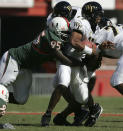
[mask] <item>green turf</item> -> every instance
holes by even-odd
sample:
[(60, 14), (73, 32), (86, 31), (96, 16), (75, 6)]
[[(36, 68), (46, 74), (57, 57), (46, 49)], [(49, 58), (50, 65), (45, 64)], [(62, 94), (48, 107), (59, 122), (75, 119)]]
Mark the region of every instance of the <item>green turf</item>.
[[(26, 130), (31, 131), (71, 131), (112, 131), (123, 131), (123, 116), (105, 116), (107, 117), (102, 116), (99, 118), (95, 126), (93, 127), (82, 127), (84, 126), (76, 127), (72, 127), (58, 126), (54, 126), (52, 120), (49, 127), (40, 127), (40, 123), (41, 115), (21, 115), (9, 114), (2, 117), (1, 118), (1, 123), (6, 123), (8, 122), (14, 125), (17, 131), (22, 131)], [(31, 96), (28, 101), (27, 104), (23, 105), (17, 105), (9, 104), (8, 107), (7, 112), (44, 112), (47, 107), (50, 96)], [(102, 113), (123, 114), (123, 98), (121, 97), (94, 97), (95, 101), (100, 103), (103, 107), (104, 108), (104, 112)], [(54, 110), (54, 112), (59, 112), (66, 106), (66, 102), (62, 99), (61, 100), (58, 104)], [(71, 123), (73, 119), (73, 116), (69, 116), (68, 119)], [(55, 116), (53, 114), (52, 118)]]

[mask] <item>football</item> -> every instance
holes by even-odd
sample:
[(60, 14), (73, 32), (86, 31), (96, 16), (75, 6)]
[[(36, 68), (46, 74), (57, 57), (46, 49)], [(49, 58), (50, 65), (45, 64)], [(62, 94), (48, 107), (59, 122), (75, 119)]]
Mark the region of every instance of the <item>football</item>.
[(83, 42), (82, 40), (82, 44), (83, 44), (91, 48), (94, 46), (96, 47), (96, 44), (88, 40), (84, 40)]

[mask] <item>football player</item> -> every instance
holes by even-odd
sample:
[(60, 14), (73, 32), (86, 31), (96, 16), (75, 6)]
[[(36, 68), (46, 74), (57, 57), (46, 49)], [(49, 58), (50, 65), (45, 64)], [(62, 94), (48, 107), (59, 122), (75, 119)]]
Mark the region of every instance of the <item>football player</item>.
[[(94, 31), (92, 32), (95, 32), (98, 24), (101, 22), (99, 21), (102, 21), (103, 14), (104, 10), (103, 12), (101, 5), (99, 3), (95, 2), (89, 2), (85, 4), (82, 8), (82, 17), (83, 16), (90, 22), (92, 30)], [(80, 109), (79, 113), (75, 113), (75, 118), (76, 118), (74, 122), (72, 123), (75, 125), (79, 125), (81, 122), (82, 124), (82, 122), (88, 114), (88, 112), (87, 112), (82, 109), (82, 112)], [(89, 87), (89, 89), (91, 92), (95, 84), (96, 78), (95, 73), (93, 73), (89, 81), (88, 85)], [(78, 12), (79, 15), (75, 15), (77, 11), (77, 8), (73, 8), (73, 13), (72, 11), (73, 16), (72, 17), (74, 22), (74, 16), (76, 16), (76, 18), (81, 16), (80, 12), (79, 14)], [(90, 66), (92, 67), (92, 63)], [(96, 107), (99, 108), (99, 106)], [(84, 116), (83, 114), (84, 112)]]
[(104, 50), (103, 55), (103, 56), (111, 58), (115, 58), (119, 59), (117, 63), (117, 67), (111, 78), (111, 82), (110, 80), (112, 87), (113, 87), (119, 92), (122, 94), (123, 94), (123, 82), (122, 78), (123, 72), (122, 65), (123, 67), (123, 51), (122, 53), (123, 45), (123, 37), (122, 39), (123, 31), (123, 26), (121, 25), (110, 25), (112, 26), (107, 26), (102, 29), (95, 37), (95, 43), (96, 41), (99, 45), (102, 41), (110, 41), (115, 44), (115, 49), (111, 50), (112, 49), (108, 50), (110, 49), (106, 50)]
[[(108, 18), (104, 17), (104, 12), (101, 5), (97, 2), (93, 1), (89, 2), (88, 2), (84, 4), (82, 8), (82, 12), (81, 12), (83, 17), (87, 19), (89, 21), (94, 35), (97, 34), (98, 34), (99, 30), (104, 27), (110, 25), (112, 25), (112, 23)], [(90, 92), (91, 91), (92, 91), (94, 87), (96, 80), (96, 76), (95, 72), (94, 72), (88, 84)], [(93, 41), (93, 38), (91, 38), (89, 39)], [(101, 55), (100, 58), (101, 60)]]
[[(67, 95), (66, 91), (67, 93), (67, 89), (66, 86), (67, 88), (70, 84), (71, 76), (71, 67), (67, 66), (63, 65), (65, 64), (60, 64), (59, 66), (58, 64), (58, 69), (56, 74), (55, 81), (57, 82), (56, 84), (57, 86), (54, 91), (52, 95), (49, 103), (48, 108), (46, 112), (43, 116), (41, 120), (41, 124), (42, 126), (46, 126), (50, 124), (49, 123), (51, 118), (51, 113), (55, 106), (59, 100), (61, 95), (65, 96), (63, 95), (66, 93)], [(80, 50), (80, 49), (82, 50), (85, 48), (84, 52), (85, 51), (86, 53), (90, 53), (90, 54), (92, 53), (92, 49), (87, 48), (89, 47), (86, 48), (85, 47), (85, 45), (80, 42), (76, 41), (78, 42), (75, 41), (79, 38), (75, 37), (75, 38), (73, 37), (74, 36), (70, 37), (75, 39), (70, 40), (73, 42), (71, 42), (75, 48)], [(86, 26), (83, 27), (87, 29), (82, 30), (86, 32), (83, 32), (87, 35), (86, 33), (88, 32), (89, 35), (90, 25), (89, 28)], [(87, 92), (84, 98), (84, 99), (87, 98), (88, 98), (88, 94)], [(76, 33), (75, 29), (73, 32), (74, 33), (72, 34), (77, 36)], [(64, 121), (64, 123), (69, 124), (67, 121)], [(80, 96), (83, 100), (83, 93), (82, 95), (80, 94), (82, 96)], [(88, 22), (84, 22), (88, 25), (89, 25)], [(81, 36), (81, 30), (80, 32), (80, 38)], [(77, 28), (79, 25), (77, 26), (76, 24)], [(63, 77), (66, 76), (68, 77)], [(81, 99), (80, 101), (82, 102)], [(86, 21), (85, 19), (84, 21)], [(84, 37), (83, 38), (84, 40)]]
[[(104, 12), (101, 6), (98, 2), (92, 1), (90, 2), (88, 2), (83, 5), (82, 10), (82, 16), (88, 20), (91, 26), (92, 32), (93, 30), (93, 35), (96, 34), (98, 34), (99, 30), (105, 26), (107, 25), (111, 25), (112, 24), (110, 20), (104, 17)], [(92, 74), (88, 84), (89, 91), (92, 92), (93, 89), (96, 81), (96, 75), (94, 71), (93, 74), (91, 70), (91, 74)], [(84, 118), (85, 111), (83, 110), (82, 109), (81, 113), (75, 115), (76, 117), (74, 118), (76, 118), (74, 122), (75, 125), (80, 125), (84, 119), (83, 120), (82, 115)], [(87, 65), (88, 65), (89, 69), (88, 67), (88, 71), (91, 66), (92, 69), (93, 65), (93, 62), (92, 63), (91, 60), (93, 61), (94, 58), (93, 59), (91, 57), (87, 60), (89, 61)], [(102, 58), (101, 53), (100, 54), (97, 62), (98, 64), (96, 65), (101, 66), (101, 62)], [(87, 123), (88, 123), (89, 119), (91, 119), (91, 115), (87, 121), (86, 121), (85, 125), (88, 126), (89, 126)], [(92, 42), (94, 39), (90, 37), (91, 38), (89, 38)], [(96, 117), (97, 120), (98, 116), (98, 114)], [(91, 126), (92, 126), (91, 124), (90, 127)]]
[[(62, 82), (62, 85), (68, 87), (69, 85), (65, 84), (65, 83), (66, 81), (70, 83), (70, 91), (72, 94), (74, 98), (77, 103), (76, 104), (74, 103), (73, 105), (73, 101), (71, 102), (68, 101), (69, 104), (67, 108), (61, 113), (57, 115), (56, 116), (53, 120), (56, 125), (71, 125), (66, 121), (66, 117), (71, 113), (74, 111), (76, 114), (76, 111), (79, 116), (81, 115), (81, 104), (88, 105), (90, 112), (91, 116), (93, 116), (93, 118), (91, 117), (86, 121), (85, 126), (93, 126), (95, 123), (97, 118), (98, 118), (102, 111), (102, 107), (98, 104), (94, 104), (93, 98), (88, 90), (88, 82), (91, 76), (92, 72), (97, 68), (97, 64), (96, 64), (96, 68), (94, 67), (92, 70), (92, 63), (91, 65), (91, 69), (89, 72), (85, 69), (86, 67), (84, 66), (83, 68), (82, 66), (69, 68), (69, 73), (66, 72), (68, 71), (64, 69), (64, 64), (62, 68), (58, 68), (58, 70), (64, 74), (64, 70), (65, 70), (65, 76), (68, 76), (66, 77), (71, 79), (69, 80), (63, 81), (64, 79), (61, 79), (60, 75), (57, 74), (60, 72), (57, 72), (56, 77), (56, 81), (60, 83), (60, 79)], [(79, 40), (84, 42), (84, 37), (89, 38), (89, 37), (91, 34), (92, 33), (90, 25), (88, 21), (81, 17), (78, 17), (73, 20), (70, 25), (73, 30), (71, 39), (74, 40)], [(67, 49), (67, 56), (69, 56), (82, 60), (87, 67), (88, 70), (88, 68), (90, 69), (86, 63), (89, 60), (85, 59), (85, 57), (86, 54), (91, 55), (91, 54), (88, 50), (87, 52), (85, 51), (86, 47), (86, 45), (83, 51), (78, 51), (77, 48), (75, 49), (72, 48), (76, 45), (73, 45), (69, 52)], [(88, 112), (84, 110), (82, 111), (86, 114), (82, 115), (81, 122), (87, 118), (88, 114)], [(80, 122), (77, 117), (73, 124), (74, 125), (80, 124)], [(97, 61), (94, 62), (94, 57), (90, 57), (93, 61), (95, 64)], [(92, 54), (94, 54), (96, 55), (94, 51)], [(79, 36), (78, 34), (79, 32)], [(71, 76), (73, 77), (70, 77)], [(64, 98), (64, 95), (63, 96)], [(79, 118), (80, 120), (80, 117)]]
[[(50, 124), (49, 123), (51, 118), (51, 113), (54, 108), (56, 104), (59, 100), (61, 95), (63, 95), (62, 91), (67, 88), (70, 83), (71, 77), (71, 67), (67, 66), (62, 63), (62, 64), (58, 66), (58, 70), (59, 74), (57, 73), (59, 75), (56, 75), (55, 79), (57, 79), (58, 83), (61, 83), (59, 84), (58, 84), (53, 93), (50, 100), (48, 108), (46, 112), (42, 118), (41, 123), (42, 126), (46, 126)], [(73, 9), (69, 3), (65, 1), (60, 1), (62, 2), (57, 3), (53, 10), (53, 13), (50, 14), (47, 19), (47, 26), (49, 22), (52, 18), (53, 18), (57, 16), (61, 16), (66, 18), (70, 20), (75, 16), (78, 17), (78, 15), (81, 15), (81, 10), (80, 8), (78, 9), (75, 7), (74, 6)], [(82, 46), (80, 45), (82, 44), (78, 45), (78, 46)], [(84, 47), (80, 47), (78, 48), (82, 48)], [(67, 76), (66, 78), (63, 76)], [(63, 91), (66, 92), (68, 91)], [(71, 17), (72, 14), (72, 18)]]
[[(102, 18), (104, 14), (104, 12), (101, 6), (98, 2), (92, 1), (90, 2), (85, 3), (82, 7), (82, 12), (81, 12), (83, 17), (87, 19), (89, 22), (91, 26), (91, 28), (93, 32), (94, 33), (99, 32), (97, 31), (101, 28), (100, 27), (98, 24), (102, 21)], [(89, 86), (89, 90), (92, 91), (94, 87), (96, 80), (96, 75), (94, 72), (88, 84)]]
[[(59, 59), (62, 63), (71, 65), (75, 65), (72, 61), (62, 54), (61, 50), (60, 52), (62, 46), (65, 41), (69, 39), (69, 25), (67, 19), (65, 19), (61, 17), (56, 17), (51, 20), (49, 24), (49, 28), (47, 28), (43, 31), (41, 33), (36, 39), (31, 42), (28, 43), (17, 48), (12, 48), (5, 52), (0, 61), (0, 101), (5, 101), (2, 106), (1, 104), (0, 110), (0, 114), (1, 116), (4, 114), (6, 109), (5, 106), (8, 100), (10, 103), (21, 104), (25, 104), (29, 96), (29, 92), (31, 85), (32, 80), (31, 69), (33, 68), (37, 68), (38, 64), (39, 66), (43, 63), (47, 61), (53, 60), (55, 58)], [(13, 86), (13, 92), (10, 92), (8, 98), (8, 92), (5, 90), (9, 90), (9, 86)]]
[[(70, 85), (71, 77), (71, 68), (70, 66), (66, 66), (62, 63), (58, 65), (58, 69), (55, 77), (56, 87), (52, 95), (49, 103), (48, 108), (46, 112), (43, 116), (41, 120), (41, 125), (44, 126), (48, 126), (51, 118), (51, 115), (52, 111), (59, 100), (62, 94), (66, 100), (70, 102), (70, 100), (68, 100), (68, 96), (69, 98), (73, 95), (68, 95), (67, 92), (71, 93), (72, 92), (68, 91), (68, 86)], [(77, 17), (75, 21), (71, 22), (75, 28), (72, 33), (71, 38), (71, 43), (73, 47), (77, 50), (81, 50), (80, 51), (76, 51), (80, 56), (82, 50), (86, 53), (90, 55), (92, 54), (96, 54), (96, 48), (92, 49), (89, 48), (83, 44), (81, 40), (85, 40), (87, 36), (87, 39), (91, 33), (91, 29), (90, 25), (88, 21), (84, 19), (79, 17), (78, 19)], [(87, 87), (86, 89), (87, 85), (84, 90), (81, 87), (77, 89), (76, 90), (77, 93), (77, 90), (81, 90), (80, 94), (76, 95), (75, 90), (73, 93), (74, 97), (79, 103), (83, 103), (88, 101), (88, 91)], [(94, 109), (98, 107), (102, 108), (98, 105), (94, 105), (93, 101), (92, 104), (88, 103), (92, 111), (93, 106), (94, 108)], [(60, 124), (70, 125), (69, 124), (64, 118), (64, 123), (61, 122)], [(81, 104), (77, 104), (72, 101), (71, 104), (79, 106), (81, 106)], [(72, 106), (72, 109), (73, 107), (76, 111), (75, 107), (77, 106)], [(80, 31), (78, 31), (78, 28), (80, 28)], [(78, 70), (79, 73), (80, 69), (80, 67)], [(85, 92), (87, 93), (83, 93), (83, 91)], [(59, 124), (57, 123), (55, 122), (55, 124)], [(76, 81), (74, 80), (73, 80), (71, 81)], [(64, 95), (67, 94), (67, 96)], [(78, 99), (78, 98), (79, 96), (79, 100)], [(101, 108), (100, 111), (101, 113)], [(74, 85), (73, 83), (72, 85)], [(66, 96), (67, 98), (65, 98)], [(57, 119), (56, 121), (58, 121)], [(76, 24), (75, 22), (76, 21)], [(75, 80), (75, 77), (74, 78)]]

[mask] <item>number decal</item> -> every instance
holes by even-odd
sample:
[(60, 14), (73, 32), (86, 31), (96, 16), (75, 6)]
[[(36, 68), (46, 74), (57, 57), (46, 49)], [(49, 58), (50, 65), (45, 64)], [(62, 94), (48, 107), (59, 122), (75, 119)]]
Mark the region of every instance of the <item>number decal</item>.
[(51, 41), (51, 46), (54, 50), (55, 47), (58, 51), (59, 50), (61, 49), (61, 42), (57, 41)]

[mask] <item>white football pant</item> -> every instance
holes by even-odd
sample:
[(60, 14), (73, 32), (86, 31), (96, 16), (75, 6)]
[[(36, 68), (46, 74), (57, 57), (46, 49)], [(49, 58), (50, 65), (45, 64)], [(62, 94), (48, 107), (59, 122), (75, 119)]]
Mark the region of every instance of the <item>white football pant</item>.
[(80, 103), (84, 103), (83, 104), (87, 102), (88, 100), (88, 90), (87, 83), (83, 80), (86, 80), (87, 76), (86, 78), (84, 72), (83, 74), (83, 69), (80, 68), (82, 67), (72, 67), (60, 64), (57, 67), (57, 71), (55, 76), (54, 79), (54, 87), (55, 87), (60, 84), (63, 85), (68, 88), (69, 84), (70, 86), (71, 93), (73, 94), (73, 95), (76, 101)]
[(21, 104), (24, 104), (27, 100), (29, 96), (29, 93), (32, 81), (32, 75), (30, 71), (25, 69), (24, 69), (20, 71), (18, 67), (18, 63), (10, 56), (8, 56), (8, 52), (6, 52), (2, 57), (0, 61), (0, 84), (1, 84), (8, 88), (9, 89), (8, 87), (12, 85), (13, 89), (13, 91), (14, 97), (17, 102)]

